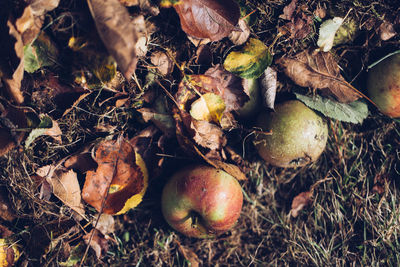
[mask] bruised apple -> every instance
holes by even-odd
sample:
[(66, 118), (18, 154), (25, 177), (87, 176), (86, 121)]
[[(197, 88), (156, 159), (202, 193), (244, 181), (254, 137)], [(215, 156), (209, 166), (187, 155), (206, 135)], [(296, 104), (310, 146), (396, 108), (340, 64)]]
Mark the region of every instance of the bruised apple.
[(266, 162), (279, 167), (299, 167), (315, 161), (325, 149), (328, 133), (328, 129), (325, 120), (301, 102), (296, 100), (292, 100), (277, 105), (274, 112), (265, 112), (260, 114), (257, 120), (257, 126), (262, 128), (262, 132), (257, 133), (254, 142), (259, 154)]
[(400, 54), (396, 54), (387, 58), (381, 62), (371, 69), (368, 76), (367, 85), (369, 96), (374, 103), (375, 103), (382, 113), (393, 118), (397, 118), (400, 117)]
[(163, 190), (162, 197), (162, 212), (168, 224), (178, 231), (190, 237), (205, 238), (213, 237), (226, 231), (232, 227), (236, 222), (241, 212), (243, 197), (240, 185), (236, 179), (224, 171), (208, 166), (199, 165), (188, 167), (178, 172), (168, 181)]

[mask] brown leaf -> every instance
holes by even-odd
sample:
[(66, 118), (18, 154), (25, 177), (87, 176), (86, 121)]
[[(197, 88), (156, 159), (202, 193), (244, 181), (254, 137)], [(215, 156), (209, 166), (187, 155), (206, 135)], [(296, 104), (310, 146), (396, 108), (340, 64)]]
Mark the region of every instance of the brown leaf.
[(263, 97), (263, 102), (264, 106), (274, 110), (274, 106), (277, 88), (277, 74), (276, 70), (271, 67), (268, 67), (260, 78), (260, 82), (259, 84), (261, 88), (261, 92)]
[(74, 171), (70, 170), (57, 169), (56, 167), (51, 165), (47, 165), (37, 170), (36, 174), (40, 176), (45, 177), (47, 182), (52, 186), (53, 194), (65, 204), (84, 218), (85, 217), (85, 213), (81, 197), (81, 192), (78, 180), (77, 175)]
[(221, 128), (216, 125), (206, 121), (201, 121), (193, 119), (191, 122), (191, 128), (194, 130), (195, 134), (193, 138), (198, 144), (206, 148), (213, 150), (219, 149), (226, 145), (227, 141)]
[(181, 244), (179, 241), (175, 240), (176, 243), (180, 252), (183, 256), (190, 264), (191, 267), (199, 267), (201, 262), (200, 261), (197, 255), (190, 249), (182, 245)]
[(299, 214), (299, 212), (312, 203), (312, 198), (311, 200), (312, 194), (312, 192), (310, 191), (305, 191), (307, 192), (303, 192), (298, 195), (292, 200), (291, 209), (290, 213), (292, 217), (296, 218)]
[(141, 114), (144, 121), (146, 122), (150, 121), (154, 123), (158, 129), (159, 129), (165, 134), (168, 136), (173, 136), (175, 131), (175, 127), (173, 119), (171, 115), (169, 114), (165, 114), (158, 112), (155, 110), (151, 108), (141, 108), (137, 110)]
[(2, 78), (4, 82), (7, 92), (13, 101), (19, 104), (23, 103), (24, 99), (23, 95), (21, 91), (21, 82), (23, 77), (24, 71), (24, 63), (23, 59), (24, 55), (23, 45), (21, 36), (10, 21), (8, 21), (7, 25), (9, 29), (9, 35), (16, 41), (13, 45), (12, 51), (8, 51), (8, 53), (15, 54), (15, 61), (12, 62), (15, 63), (11, 66), (11, 74), (9, 75), (7, 74), (9, 70), (7, 70)]
[(240, 15), (239, 5), (233, 0), (185, 0), (173, 5), (180, 18), (181, 26), (185, 33), (193, 37), (203, 39), (209, 39), (212, 41), (217, 41), (229, 35), (238, 22)]
[(340, 69), (333, 56), (333, 55), (328, 52), (313, 51), (307, 50), (297, 54), (294, 58), (280, 58), (277, 62), (283, 69), (286, 75), (294, 81), (298, 85), (304, 87), (310, 87), (314, 90), (319, 89), (323, 91), (324, 93), (334, 97), (340, 102), (347, 103), (352, 102), (358, 99), (362, 96), (352, 85), (345, 81), (340, 73)]
[(245, 43), (248, 39), (250, 35), (250, 29), (245, 20), (243, 19), (239, 19), (238, 25), (240, 29), (241, 30), (236, 30), (231, 32), (229, 36), (229, 39), (236, 45), (241, 45)]
[(47, 135), (51, 137), (57, 142), (60, 144), (62, 143), (62, 138), (61, 140), (62, 132), (58, 124), (55, 120), (52, 119), (52, 127), (46, 130), (44, 134), (45, 135)]
[(52, 10), (56, 8), (59, 4), (59, 0), (32, 0), (28, 6), (26, 6), (20, 18), (16, 19), (15, 24), (16, 28), (22, 37), (23, 44), (26, 45), (32, 42), (37, 36), (39, 34), (43, 24), (44, 16), (47, 12)]
[(151, 58), (151, 63), (156, 66), (158, 71), (164, 76), (169, 74), (172, 73), (174, 66), (174, 62), (170, 59), (166, 53), (159, 51), (157, 52), (152, 53)]
[(104, 236), (96, 229), (92, 229), (89, 233), (83, 236), (83, 241), (84, 239), (85, 244), (89, 245), (93, 249), (95, 253), (97, 258), (99, 259), (107, 253), (109, 247), (108, 244), (108, 240), (104, 238)]
[(98, 221), (96, 220), (93, 221), (92, 225), (104, 235), (104, 236), (115, 231), (115, 221), (113, 216), (108, 214), (101, 214)]
[(135, 25), (133, 24), (129, 14), (125, 7), (117, 0), (87, 0), (91, 13), (96, 25), (99, 34), (104, 44), (109, 52), (114, 58), (118, 65), (121, 71), (128, 80), (136, 69), (137, 59), (136, 44), (138, 40), (138, 34)]
[(385, 21), (379, 26), (379, 33), (381, 40), (386, 41), (397, 35), (397, 33), (395, 29), (394, 30), (394, 26), (392, 23)]
[(95, 160), (98, 165), (96, 171), (88, 171), (82, 193), (84, 201), (93, 206), (97, 211), (101, 211), (107, 214), (114, 214), (123, 211), (128, 200), (135, 196), (134, 206), (140, 203), (147, 187), (147, 170), (142, 161), (141, 157), (135, 152), (133, 147), (128, 140), (121, 137), (116, 140), (103, 141), (98, 146), (95, 153)]
[(297, 4), (297, 0), (292, 0), (291, 3), (284, 7), (283, 12), (284, 13), (278, 17), (286, 20), (291, 20), (293, 16), (295, 9), (296, 11)]
[(233, 111), (231, 110), (236, 110), (243, 106), (245, 102), (250, 99), (244, 91), (242, 84), (241, 78), (227, 71), (219, 64), (213, 67), (208, 69), (205, 74), (217, 79), (217, 87), (214, 89), (210, 88), (215, 94), (219, 94), (223, 99), (225, 103), (226, 107), (226, 112)]

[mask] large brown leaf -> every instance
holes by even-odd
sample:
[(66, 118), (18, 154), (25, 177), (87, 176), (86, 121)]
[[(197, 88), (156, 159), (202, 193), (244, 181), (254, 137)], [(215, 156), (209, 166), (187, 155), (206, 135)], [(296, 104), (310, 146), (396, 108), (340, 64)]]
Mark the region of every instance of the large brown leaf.
[(99, 34), (104, 44), (109, 52), (114, 58), (117, 63), (119, 68), (126, 78), (130, 78), (136, 69), (137, 57), (136, 44), (138, 40), (138, 34), (135, 26), (131, 19), (127, 9), (117, 0), (87, 0), (87, 2), (94, 20)]
[(147, 188), (147, 169), (140, 155), (136, 153), (129, 141), (123, 138), (115, 140), (103, 141), (97, 148), (95, 154), (95, 159), (98, 165), (96, 171), (87, 171), (86, 178), (82, 194), (84, 201), (93, 206), (97, 211), (109, 214), (123, 213), (140, 203)]
[(277, 62), (283, 69), (286, 75), (292, 79), (297, 85), (304, 87), (310, 87), (315, 90), (320, 89), (324, 93), (334, 97), (340, 102), (345, 103), (353, 102), (362, 96), (362, 94), (344, 79), (340, 73), (339, 67), (332, 54), (328, 52), (324, 52), (307, 50), (297, 54), (294, 58), (285, 57), (278, 60)]
[(174, 7), (180, 18), (181, 26), (184, 32), (193, 37), (203, 39), (209, 39), (212, 41), (217, 41), (229, 35), (237, 24), (240, 16), (240, 12), (238, 4), (233, 0), (183, 0), (174, 5)]

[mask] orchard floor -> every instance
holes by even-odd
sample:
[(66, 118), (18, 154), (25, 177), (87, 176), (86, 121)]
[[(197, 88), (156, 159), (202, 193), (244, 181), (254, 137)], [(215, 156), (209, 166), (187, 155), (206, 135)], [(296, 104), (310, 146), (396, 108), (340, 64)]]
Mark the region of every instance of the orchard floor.
[[(91, 248), (85, 255), (86, 245), (81, 237), (90, 231), (91, 224), (96, 218), (94, 209), (88, 206), (89, 222), (77, 223), (68, 208), (54, 196), (47, 200), (41, 199), (37, 186), (31, 177), (39, 167), (58, 162), (82, 148), (109, 136), (122, 134), (131, 137), (149, 125), (143, 122), (135, 109), (143, 106), (144, 95), (134, 82), (128, 82), (125, 88), (130, 94), (130, 106), (115, 107), (115, 102), (107, 101), (115, 93), (96, 89), (65, 116), (50, 99), (30, 103), (37, 113), (53, 113), (62, 131), (62, 144), (58, 144), (46, 135), (35, 140), (28, 149), (16, 148), (0, 158), (0, 177), (11, 203), (10, 207), (16, 211), (17, 219), (10, 221), (0, 220), (1, 224), (16, 234), (22, 254), (16, 265), (61, 266), (86, 257), (81, 266), (390, 266), (400, 266), (400, 121), (383, 115), (369, 103), (369, 117), (361, 124), (346, 123), (327, 118), (329, 135), (326, 149), (316, 162), (300, 168), (277, 168), (264, 163), (256, 153), (251, 141), (252, 120), (241, 122), (240, 127), (230, 133), (228, 140), (245, 161), (247, 180), (241, 181), (244, 197), (243, 209), (237, 224), (229, 231), (214, 239), (199, 239), (189, 238), (173, 230), (165, 221), (161, 213), (161, 194), (163, 186), (176, 169), (202, 160), (188, 156), (176, 141), (171, 141), (157, 159), (164, 158), (162, 170), (157, 177), (150, 177), (148, 188), (141, 205), (124, 215), (115, 216), (115, 232), (111, 234), (108, 248), (99, 260)], [(321, 20), (314, 15), (316, 10), (324, 9), (326, 13), (324, 20), (337, 16), (355, 20), (359, 30), (354, 39), (331, 50), (340, 66), (344, 77), (365, 94), (366, 68), (387, 54), (400, 49), (400, 7), (396, 0), (334, 1), (315, 0), (311, 1), (298, 0), (295, 11), (302, 16), (311, 16), (312, 22), (306, 38), (297, 39), (291, 35), (290, 21), (279, 18), (290, 1), (278, 0), (244, 0), (250, 11), (254, 11), (251, 26), (251, 35), (273, 48), (274, 59), (316, 47)], [(208, 68), (192, 63), (197, 51), (181, 30), (178, 17), (173, 8), (161, 10), (160, 15), (148, 18), (157, 28), (149, 45), (148, 55), (160, 48), (178, 52), (177, 63), (189, 62), (187, 69), (193, 74), (202, 74)], [(89, 17), (86, 6), (78, 1), (68, 0), (48, 15), (54, 19), (62, 15), (66, 18), (59, 26), (70, 23), (83, 9)], [(227, 53), (234, 48), (228, 39), (210, 44), (214, 64), (222, 63)], [(278, 72), (278, 101), (288, 98), (297, 86), (281, 72)], [(292, 200), (302, 192), (311, 192), (311, 202), (303, 208), (295, 218), (291, 214)], [(398, 34), (385, 42), (379, 36), (379, 25), (384, 21), (392, 22)], [(180, 80), (180, 72), (176, 69), (170, 76), (156, 77), (159, 83), (175, 91)], [(83, 31), (78, 24), (71, 23), (71, 28), (48, 28), (56, 39), (70, 37), (76, 28)], [(140, 83), (145, 84), (148, 58), (139, 60), (136, 76)], [(26, 76), (30, 83), (43, 79), (48, 73), (44, 70)], [(33, 85), (28, 91), (31, 96), (35, 89)], [(132, 13), (139, 12), (137, 8), (129, 8)], [(106, 130), (95, 130), (101, 124)], [(31, 242), (33, 236), (41, 241)], [(84, 176), (79, 176), (81, 184)]]

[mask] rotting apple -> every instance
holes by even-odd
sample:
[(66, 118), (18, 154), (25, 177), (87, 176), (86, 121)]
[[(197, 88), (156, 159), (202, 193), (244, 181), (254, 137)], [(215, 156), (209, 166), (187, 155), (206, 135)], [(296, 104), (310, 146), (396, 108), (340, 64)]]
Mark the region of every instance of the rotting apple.
[(373, 67), (370, 71), (368, 75), (367, 86), (369, 96), (371, 99), (377, 106), (382, 113), (390, 117), (395, 118), (400, 117), (400, 54), (396, 54), (387, 58)]
[(323, 118), (298, 100), (292, 100), (277, 105), (274, 112), (262, 112), (257, 119), (257, 126), (262, 128), (263, 132), (257, 133), (254, 142), (260, 156), (267, 162), (275, 166), (282, 167), (299, 167), (315, 161), (325, 149), (328, 135), (328, 130), (327, 125)]
[(240, 184), (234, 177), (223, 171), (210, 166), (198, 165), (196, 166), (190, 166), (178, 172), (168, 181), (163, 190), (162, 197), (162, 212), (168, 224), (176, 230), (190, 237), (205, 238), (214, 237), (230, 229), (236, 222), (240, 215), (243, 201), (243, 196)]

